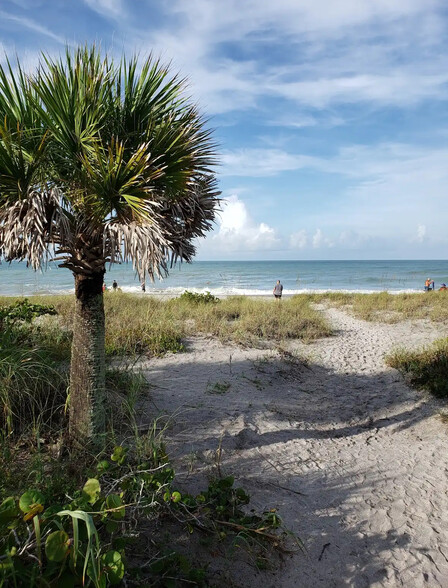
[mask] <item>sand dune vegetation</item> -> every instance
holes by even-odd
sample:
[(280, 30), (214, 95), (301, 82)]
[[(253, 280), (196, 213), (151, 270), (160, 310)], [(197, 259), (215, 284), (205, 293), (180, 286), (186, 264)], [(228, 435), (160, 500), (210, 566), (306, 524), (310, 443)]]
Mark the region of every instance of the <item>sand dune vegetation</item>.
[[(435, 474), (446, 456), (444, 424), (430, 398), (412, 390), (391, 366), (400, 369), (411, 384), (445, 396), (446, 343), (437, 342), (447, 328), (427, 319), (440, 306), (441, 296), (414, 296), (430, 303), (420, 313), (406, 295), (400, 304), (382, 295), (381, 313), (402, 305), (408, 310), (383, 323), (370, 312), (379, 298), (303, 295), (280, 301), (232, 296), (221, 301), (210, 295), (185, 294), (176, 300), (106, 291), (106, 347), (107, 439), (103, 452), (68, 453), (64, 438), (67, 426), (68, 376), (74, 307), (72, 296), (34, 297), (28, 300), (0, 298), (0, 410), (2, 427), (0, 467), (0, 547), (12, 566), (0, 568), (7, 585), (15, 573), (20, 585), (34, 586), (42, 578), (52, 580), (60, 575), (96, 587), (147, 582), (163, 585), (166, 578), (203, 587), (224, 581), (253, 587), (270, 580), (288, 588), (320, 581), (330, 586), (335, 576), (355, 582), (361, 572), (374, 585), (394, 586), (394, 577), (409, 579), (411, 564), (425, 548), (437, 564), (421, 560), (423, 573), (434, 578), (434, 586), (444, 586), (438, 553), (444, 547), (430, 525), (445, 525), (438, 515), (422, 522), (431, 502), (439, 498)], [(413, 455), (417, 451), (426, 455), (419, 485), (426, 492), (414, 491)], [(68, 546), (88, 525), (93, 538), (72, 551)], [(10, 525), (15, 523), (20, 559), (10, 549)], [(401, 559), (385, 567), (405, 539), (409, 544)], [(365, 320), (353, 317), (357, 303), (370, 310)], [(369, 547), (360, 553), (360, 531)], [(400, 488), (405, 489), (402, 502), (396, 498)], [(239, 557), (228, 555), (237, 545)], [(398, 539), (388, 540), (390, 528)], [(398, 469), (395, 454), (403, 456)], [(206, 532), (207, 543), (197, 539)], [(399, 530), (407, 523), (407, 535)], [(412, 531), (417, 520), (419, 533)]]
[(448, 323), (448, 316), (447, 291), (437, 292), (407, 293), (393, 294), (386, 292), (367, 294), (349, 294), (340, 292), (328, 293), (320, 295), (311, 295), (312, 299), (320, 298), (332, 305), (338, 307), (345, 307), (357, 317), (364, 320), (391, 323), (415, 319), (428, 319), (435, 323)]

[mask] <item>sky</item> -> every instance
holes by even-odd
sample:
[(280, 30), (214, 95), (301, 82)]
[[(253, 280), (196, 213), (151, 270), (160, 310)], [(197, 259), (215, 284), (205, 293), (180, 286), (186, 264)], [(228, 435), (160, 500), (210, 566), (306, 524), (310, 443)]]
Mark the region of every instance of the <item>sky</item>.
[(36, 67), (41, 52), (57, 55), (68, 45), (98, 42), (109, 54), (153, 53), (189, 79), (188, 91), (208, 119), (219, 147), (218, 180), (224, 203), (214, 231), (198, 243), (198, 259), (446, 259), (448, 243), (448, 3), (443, 0), (170, 0), (0, 0), (0, 62), (16, 53), (29, 71)]

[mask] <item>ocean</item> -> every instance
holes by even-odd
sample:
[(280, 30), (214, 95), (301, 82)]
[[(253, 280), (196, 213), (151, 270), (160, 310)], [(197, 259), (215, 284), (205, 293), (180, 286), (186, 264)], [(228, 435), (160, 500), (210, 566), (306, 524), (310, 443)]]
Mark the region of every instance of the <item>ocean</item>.
[[(381, 291), (388, 291), (394, 293), (423, 291), (424, 282), (429, 277), (435, 281), (436, 289), (443, 282), (448, 284), (448, 261), (421, 260), (387, 261), (196, 261), (173, 268), (166, 279), (146, 284), (146, 293), (177, 295), (187, 289), (196, 292), (210, 292), (216, 296), (233, 295), (271, 295), (276, 280), (280, 279), (284, 286), (284, 294), (334, 291), (371, 293)], [(0, 264), (0, 296), (68, 293), (73, 291), (73, 276), (68, 270), (59, 268), (54, 264), (49, 264), (47, 270), (35, 272), (22, 263), (13, 262)], [(116, 280), (124, 292), (141, 292), (140, 283), (130, 264), (113, 265), (107, 273), (105, 280), (108, 287)]]

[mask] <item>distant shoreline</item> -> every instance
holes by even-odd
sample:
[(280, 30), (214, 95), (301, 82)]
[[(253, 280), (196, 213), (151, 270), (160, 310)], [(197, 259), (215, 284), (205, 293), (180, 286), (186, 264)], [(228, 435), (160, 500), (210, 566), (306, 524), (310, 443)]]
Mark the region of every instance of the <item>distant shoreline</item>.
[[(411, 295), (432, 294), (423, 290), (382, 290), (374, 291), (352, 290), (306, 290), (289, 293), (283, 293), (282, 299), (289, 299), (296, 295), (318, 296), (331, 294), (358, 295), (374, 296), (383, 293), (385, 293), (396, 296), (406, 294)], [(152, 292), (150, 291), (143, 292), (136, 290), (120, 290), (116, 293), (110, 289), (104, 294), (109, 295), (121, 295), (162, 299), (170, 300), (178, 297), (182, 292)], [(0, 294), (0, 298), (34, 298), (68, 296), (74, 296), (74, 289), (71, 291), (51, 292), (45, 291), (28, 294), (19, 293), (13, 294)], [(237, 297), (245, 297), (257, 299), (273, 299), (272, 293), (255, 293), (236, 294), (230, 293), (216, 294), (212, 291), (211, 293), (222, 299)], [(198, 289), (190, 289), (186, 288), (182, 291), (187, 291), (198, 292)], [(200, 289), (201, 294), (206, 292)]]
[[(146, 285), (146, 295), (169, 297), (177, 296), (186, 290), (200, 294), (209, 291), (212, 295), (220, 297), (236, 295), (261, 296), (270, 296), (277, 279), (283, 284), (285, 295), (338, 292), (370, 294), (385, 291), (395, 294), (422, 292), (428, 276), (434, 280), (437, 288), (443, 283), (448, 283), (448, 261), (360, 261), (314, 261), (210, 262), (196, 261), (171, 268), (168, 276), (153, 283), (148, 279)], [(10, 265), (0, 265), (0, 295), (47, 295), (73, 293), (74, 288), (73, 278), (69, 271), (51, 266), (44, 272), (34, 272), (22, 264), (14, 263)], [(118, 264), (109, 268), (104, 278), (106, 284), (109, 289), (114, 279), (125, 292), (141, 293), (140, 280), (130, 264)]]

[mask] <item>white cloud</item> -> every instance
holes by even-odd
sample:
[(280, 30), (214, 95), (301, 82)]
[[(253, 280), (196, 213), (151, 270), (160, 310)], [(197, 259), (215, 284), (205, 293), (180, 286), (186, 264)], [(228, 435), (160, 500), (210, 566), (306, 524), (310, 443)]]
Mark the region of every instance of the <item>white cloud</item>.
[(258, 177), (273, 176), (286, 171), (290, 171), (312, 166), (317, 165), (319, 160), (311, 156), (296, 154), (291, 154), (285, 151), (278, 149), (249, 148), (247, 149), (238, 149), (234, 151), (224, 151), (220, 158), (222, 165), (219, 169), (220, 176), (235, 176)]
[(67, 44), (67, 40), (61, 35), (57, 34), (50, 29), (33, 20), (29, 18), (8, 13), (4, 11), (0, 10), (0, 20), (8, 21), (16, 23), (20, 28), (24, 28), (40, 34), (53, 40), (63, 45)]
[[(300, 210), (301, 223), (308, 228), (309, 235), (298, 231), (286, 237), (290, 249), (310, 253), (314, 250), (327, 249), (356, 252), (378, 250), (380, 243), (382, 248), (381, 256), (397, 255), (397, 247), (403, 247), (403, 256), (415, 255), (419, 258), (423, 255), (439, 257), (442, 250), (448, 246), (446, 223), (448, 212), (448, 169), (446, 165), (448, 158), (448, 148), (390, 142), (368, 145), (353, 145), (341, 148), (335, 155), (327, 157), (312, 157), (277, 149), (246, 149), (226, 153), (223, 171), (225, 175), (265, 177), (278, 175), (289, 170), (306, 169), (308, 181), (310, 173), (314, 173), (324, 185), (326, 194), (316, 194), (325, 204), (324, 211), (308, 199), (297, 199), (296, 210)], [(338, 177), (338, 188), (333, 191), (329, 182), (331, 176)], [(425, 243), (425, 248), (411, 249), (412, 243)], [(411, 237), (410, 227), (420, 227), (417, 232)], [(300, 175), (295, 175), (295, 181), (300, 184)], [(430, 232), (431, 237), (430, 244), (426, 237)], [(279, 218), (277, 222), (284, 224), (285, 220)], [(317, 227), (313, 232), (309, 227)]]
[(274, 29), (278, 29), (285, 35), (314, 35), (322, 39), (329, 36), (337, 38), (344, 37), (348, 28), (365, 26), (371, 23), (381, 23), (395, 28), (397, 19), (418, 20), (423, 27), (427, 16), (435, 8), (444, 6), (440, 0), (402, 0), (394, 2), (387, 0), (341, 0), (330, 4), (327, 0), (278, 0), (274, 3), (269, 1), (247, 0), (243, 3), (238, 0), (227, 0), (226, 10), (222, 10), (222, 3), (218, 0), (190, 0), (187, 5), (183, 0), (171, 0), (170, 10), (182, 16), (187, 26), (204, 33), (211, 31), (218, 43), (229, 38), (234, 39), (249, 38), (255, 33), (268, 39)]
[(289, 240), (289, 244), (291, 249), (301, 249), (305, 248), (308, 242), (307, 230), (303, 229), (299, 231), (291, 234)]
[[(152, 48), (162, 53), (191, 78), (194, 92), (210, 114), (258, 107), (264, 97), (279, 98), (320, 109), (336, 104), (365, 102), (377, 105), (413, 105), (425, 99), (446, 97), (448, 76), (444, 66), (445, 57), (439, 46), (446, 34), (441, 13), (442, 0), (402, 0), (395, 2), (384, 0), (340, 0), (331, 4), (326, 0), (279, 0), (274, 3), (257, 0), (228, 0), (225, 11), (218, 0), (174, 0), (165, 6), (166, 14), (176, 21), (175, 33), (171, 25), (148, 32), (138, 27), (128, 35), (137, 46)], [(224, 44), (238, 46), (248, 55), (244, 58), (232, 59), (221, 55)], [(281, 63), (270, 62), (271, 49), (278, 50), (281, 45), (284, 57)], [(313, 125), (313, 117), (296, 117), (297, 127)]]
[(420, 224), (417, 229), (417, 241), (421, 243), (422, 242), (423, 242), (426, 235), (426, 225)]
[(112, 18), (123, 17), (124, 13), (124, 7), (123, 0), (83, 0), (92, 10), (105, 17)]
[(316, 249), (326, 247), (332, 247), (333, 245), (332, 241), (323, 234), (322, 230), (319, 227), (314, 234), (312, 238), (312, 245), (314, 249)]
[(307, 105), (322, 109), (335, 104), (352, 104), (362, 102), (369, 102), (381, 105), (412, 105), (428, 98), (441, 98), (447, 95), (446, 86), (448, 79), (448, 73), (439, 73), (429, 74), (417, 71), (406, 71), (398, 70), (385, 73), (378, 73), (335, 76), (309, 80), (287, 82), (275, 79), (266, 87), (272, 94)]
[(344, 125), (346, 121), (342, 118), (334, 115), (329, 116), (319, 117), (309, 115), (297, 116), (289, 116), (284, 115), (264, 122), (269, 126), (285, 127), (289, 128), (298, 129), (309, 127), (314, 127), (318, 126), (328, 128)]
[(280, 242), (275, 233), (274, 229), (264, 222), (256, 223), (250, 215), (246, 205), (238, 196), (234, 195), (224, 201), (222, 210), (218, 224), (218, 229), (203, 243), (202, 247), (207, 253), (216, 252), (224, 254), (228, 252), (234, 252), (239, 251), (243, 253), (249, 252), (271, 250), (279, 246)]

